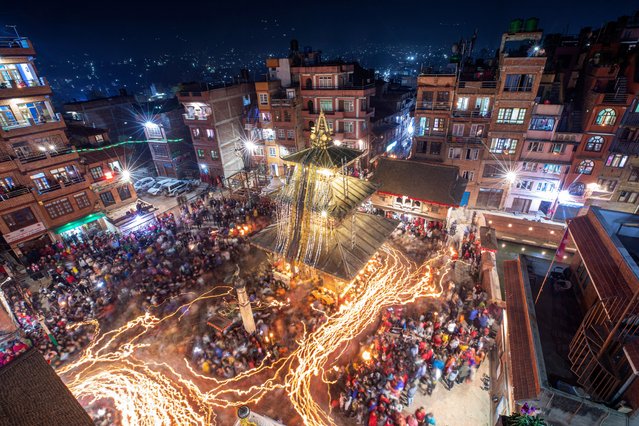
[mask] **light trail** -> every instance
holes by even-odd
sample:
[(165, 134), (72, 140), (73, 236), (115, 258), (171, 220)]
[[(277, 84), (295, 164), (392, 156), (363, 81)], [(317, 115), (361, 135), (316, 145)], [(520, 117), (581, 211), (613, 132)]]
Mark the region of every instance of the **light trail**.
[[(403, 305), (424, 297), (439, 297), (443, 292), (443, 283), (450, 269), (450, 253), (444, 250), (419, 267), (398, 250), (386, 244), (380, 249), (382, 256), (381, 265), (368, 268), (367, 279), (360, 276), (362, 293), (332, 314), (312, 333), (305, 332), (296, 350), (270, 364), (264, 364), (229, 379), (222, 380), (197, 373), (186, 360), (181, 372), (164, 362), (153, 361), (156, 338), (149, 334), (170, 319), (180, 320), (196, 302), (232, 295), (233, 287), (223, 287), (208, 292), (183, 305), (169, 315), (159, 318), (147, 313), (112, 331), (100, 334), (96, 322), (79, 324), (84, 326), (94, 325), (97, 336), (78, 360), (58, 371), (75, 397), (90, 403), (109, 398), (119, 412), (122, 425), (206, 425), (215, 423), (214, 408), (231, 408), (259, 403), (267, 394), (278, 389), (286, 392), (294, 408), (306, 425), (335, 425), (329, 413), (314, 400), (311, 387), (313, 380), (320, 380), (327, 388), (332, 382), (327, 373), (331, 371), (352, 340), (377, 321), (383, 309), (395, 305)], [(285, 305), (280, 302), (268, 305), (280, 308)]]

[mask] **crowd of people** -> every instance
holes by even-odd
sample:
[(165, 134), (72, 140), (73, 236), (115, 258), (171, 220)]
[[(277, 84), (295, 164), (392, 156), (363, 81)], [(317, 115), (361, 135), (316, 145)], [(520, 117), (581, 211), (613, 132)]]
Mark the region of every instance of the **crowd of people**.
[[(31, 274), (38, 277), (43, 276), (49, 282), (34, 294), (16, 282), (3, 288), (16, 316), (22, 327), (51, 364), (59, 365), (90, 342), (93, 336), (87, 327), (72, 327), (77, 323), (98, 318), (108, 322), (115, 318), (114, 312), (129, 310), (130, 317), (153, 308), (157, 315), (167, 313), (174, 307), (170, 300), (190, 289), (204, 287), (206, 274), (214, 274), (219, 267), (228, 261), (237, 261), (249, 248), (244, 234), (237, 229), (249, 225), (254, 229), (259, 225), (260, 216), (270, 214), (271, 204), (257, 200), (243, 201), (202, 196), (182, 207), (178, 214), (162, 214), (151, 223), (126, 234), (104, 232), (85, 239), (75, 237), (43, 247), (28, 268)], [(133, 298), (139, 303), (129, 303)]]
[(338, 384), (340, 393), (335, 403), (343, 415), (354, 418), (357, 423), (371, 426), (414, 425), (435, 424), (435, 418), (422, 407), (415, 409), (412, 405), (418, 392), (430, 395), (440, 382), (448, 391), (458, 384), (474, 381), (477, 370), (483, 362), (490, 347), (494, 344), (493, 324), (501, 319), (501, 309), (488, 301), (487, 294), (479, 284), (473, 286), (472, 281), (457, 284), (450, 280), (442, 300), (430, 303), (422, 311), (410, 313), (401, 307), (386, 309), (376, 333), (369, 338), (359, 359), (349, 364), (341, 375)]

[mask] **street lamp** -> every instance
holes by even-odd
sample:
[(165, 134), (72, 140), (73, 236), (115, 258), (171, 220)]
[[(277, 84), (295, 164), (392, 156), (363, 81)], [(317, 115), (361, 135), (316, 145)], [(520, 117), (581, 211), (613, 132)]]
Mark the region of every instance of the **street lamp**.
[(508, 171), (504, 176), (505, 180), (511, 185), (515, 183), (517, 179), (517, 173), (514, 171)]
[(122, 173), (122, 180), (129, 182), (131, 178), (131, 173), (127, 170), (123, 170)]

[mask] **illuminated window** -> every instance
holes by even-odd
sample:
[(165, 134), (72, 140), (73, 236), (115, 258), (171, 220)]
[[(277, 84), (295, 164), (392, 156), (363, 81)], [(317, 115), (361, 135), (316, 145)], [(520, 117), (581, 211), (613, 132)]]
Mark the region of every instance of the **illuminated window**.
[(491, 143), (490, 150), (491, 153), (504, 154), (515, 154), (518, 141), (516, 139), (506, 138), (493, 138)]
[(523, 108), (500, 108), (498, 112), (497, 123), (506, 124), (523, 124), (527, 109)]
[(289, 129), (288, 131), (287, 129), (287, 139), (292, 140), (294, 139), (295, 135), (295, 134), (294, 130)]
[(469, 181), (473, 181), (474, 177), (474, 171), (462, 171), (462, 177), (467, 180)]
[(464, 132), (464, 124), (453, 124), (453, 127), (452, 132), (453, 136), (457, 136), (459, 137), (463, 136)]
[(318, 80), (319, 82), (319, 87), (322, 88), (332, 88), (333, 84), (333, 77), (331, 76), (319, 76)]
[(605, 108), (600, 111), (597, 115), (595, 122), (597, 125), (606, 126), (610, 126), (615, 124), (616, 118), (616, 114), (614, 110), (610, 108)]
[(456, 105), (456, 109), (462, 111), (466, 111), (468, 108), (469, 101), (469, 97), (458, 97)]
[(628, 157), (627, 155), (617, 154), (613, 154), (609, 155), (606, 162), (606, 166), (607, 166), (615, 168), (623, 168), (625, 165), (627, 161)]
[(576, 169), (576, 172), (580, 174), (591, 175), (594, 168), (594, 162), (590, 160), (584, 160), (579, 163), (579, 164)]
[(208, 139), (210, 140), (214, 138), (214, 130), (212, 129), (206, 129), (206, 134)]
[(320, 99), (319, 104), (320, 102), (320, 110), (325, 112), (329, 112), (333, 111), (333, 100), (331, 99)]
[(460, 148), (449, 148), (448, 158), (451, 159), (461, 159), (462, 151), (462, 149)]
[(199, 128), (193, 128), (192, 131), (193, 137), (199, 137), (201, 133)]
[(604, 143), (604, 141), (603, 137), (599, 136), (592, 136), (587, 141), (585, 149), (586, 151), (599, 152), (601, 151)]
[(271, 157), (275, 157), (277, 156), (276, 149), (275, 147), (269, 147), (269, 156)]
[(439, 132), (443, 132), (445, 129), (445, 119), (441, 118), (434, 118), (433, 123), (433, 131)]
[(559, 154), (563, 153), (565, 149), (565, 145), (561, 143), (553, 143), (551, 146), (550, 151), (548, 152), (555, 154)]
[(286, 134), (286, 130), (284, 129), (278, 129), (277, 131), (278, 139), (285, 139)]
[(197, 157), (200, 158), (204, 158), (204, 150), (202, 149), (197, 149)]
[(556, 118), (550, 117), (536, 116), (531, 119), (530, 126), (530, 130), (552, 131), (554, 129), (555, 119)]
[(260, 93), (258, 94), (259, 98), (259, 103), (262, 105), (268, 105), (268, 94), (264, 93)]

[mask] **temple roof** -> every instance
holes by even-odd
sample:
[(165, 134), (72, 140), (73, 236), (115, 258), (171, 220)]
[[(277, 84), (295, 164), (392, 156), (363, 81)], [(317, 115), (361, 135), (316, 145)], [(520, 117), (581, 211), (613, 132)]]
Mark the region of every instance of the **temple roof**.
[[(315, 265), (308, 265), (342, 280), (351, 281), (379, 249), (396, 227), (399, 222), (379, 216), (356, 212), (353, 216), (353, 220), (349, 219), (344, 221), (336, 228), (330, 231), (331, 234), (324, 245)], [(276, 251), (277, 239), (277, 225), (273, 224), (251, 238), (251, 243), (260, 248), (268, 251), (283, 255), (288, 259), (292, 259), (298, 250), (299, 242), (291, 244), (287, 253), (280, 253)]]
[[(331, 198), (327, 212), (330, 217), (340, 220), (347, 216), (353, 210), (372, 195), (377, 189), (377, 185), (371, 182), (343, 175), (339, 175), (330, 180), (331, 190)], [(281, 194), (280, 200), (286, 202), (291, 201)], [(320, 180), (316, 180), (316, 185), (325, 184), (325, 181)]]
[(386, 158), (380, 158), (371, 180), (380, 185), (379, 192), (399, 196), (405, 196), (420, 201), (456, 207), (460, 206), (466, 187), (467, 181), (459, 176), (459, 167), (413, 161), (401, 160), (394, 160)]
[(334, 144), (323, 111), (321, 111), (316, 125), (311, 130), (311, 147), (283, 157), (282, 160), (308, 166), (331, 169), (342, 167), (351, 163), (364, 153), (361, 151), (345, 147), (338, 146)]

